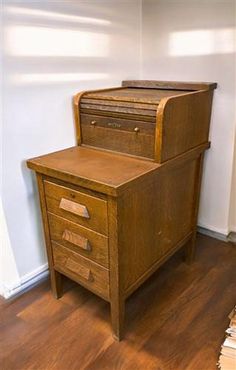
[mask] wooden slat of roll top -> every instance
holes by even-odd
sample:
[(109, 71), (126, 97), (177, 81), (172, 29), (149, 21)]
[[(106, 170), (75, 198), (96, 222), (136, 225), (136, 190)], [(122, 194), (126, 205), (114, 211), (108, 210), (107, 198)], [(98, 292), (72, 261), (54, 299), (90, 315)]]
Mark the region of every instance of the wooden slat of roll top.
[(152, 110), (156, 111), (158, 104), (143, 103), (124, 101), (116, 101), (110, 100), (96, 99), (88, 97), (84, 97), (82, 98), (81, 99), (81, 104), (90, 104), (106, 106), (114, 107), (133, 108), (147, 110)]
[[(89, 109), (80, 108), (80, 113), (83, 114), (101, 115), (101, 116), (118, 118), (127, 119), (129, 120), (142, 121), (155, 123), (156, 121), (156, 116), (149, 115), (145, 115), (135, 114), (138, 112), (132, 113), (127, 113), (112, 111), (101, 110)], [(146, 112), (150, 112), (152, 111), (148, 111)]]
[(182, 95), (188, 92), (188, 90), (176, 90), (178, 89), (171, 90), (167, 89), (147, 88), (124, 87), (123, 89), (118, 90), (114, 91), (110, 90), (108, 91), (87, 93), (82, 97), (85, 98), (96, 99), (101, 101), (110, 101), (129, 102), (134, 104), (145, 104), (158, 105), (163, 98), (166, 98), (171, 96)]
[(133, 114), (143, 116), (148, 116), (155, 117), (156, 115), (156, 110), (140, 109), (128, 107), (116, 106), (103, 105), (95, 104), (81, 103), (80, 107), (85, 111), (86, 110), (102, 111), (119, 113), (128, 114)]

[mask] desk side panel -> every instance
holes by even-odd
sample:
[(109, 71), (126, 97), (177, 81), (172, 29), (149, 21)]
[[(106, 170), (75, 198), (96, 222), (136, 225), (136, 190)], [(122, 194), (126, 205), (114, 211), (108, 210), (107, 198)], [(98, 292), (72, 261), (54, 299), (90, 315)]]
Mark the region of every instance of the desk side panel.
[(166, 260), (177, 250), (189, 241), (193, 235), (195, 228), (196, 218), (195, 220), (196, 198), (195, 194), (196, 184), (199, 174), (198, 172), (199, 156), (193, 159), (187, 160), (183, 163), (177, 159), (175, 166), (170, 167), (163, 165), (163, 169), (157, 170), (151, 179), (144, 180), (140, 183), (125, 193), (119, 200), (119, 240), (120, 266), (122, 281), (122, 285), (125, 296), (129, 295)]
[(162, 163), (208, 141), (212, 104), (213, 90), (206, 91), (198, 91), (179, 96), (163, 99), (158, 107), (155, 152), (155, 159), (158, 163)]

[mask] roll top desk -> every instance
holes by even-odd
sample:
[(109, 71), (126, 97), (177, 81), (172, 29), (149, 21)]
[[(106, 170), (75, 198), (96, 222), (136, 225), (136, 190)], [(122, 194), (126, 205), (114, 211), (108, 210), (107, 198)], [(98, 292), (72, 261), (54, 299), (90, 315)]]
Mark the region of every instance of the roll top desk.
[(74, 97), (74, 113), (76, 128), (77, 145), (71, 148), (32, 159), (27, 161), (28, 167), (36, 171), (51, 280), (52, 292), (57, 299), (62, 296), (62, 275), (65, 275), (109, 302), (111, 306), (111, 318), (114, 337), (119, 340), (122, 338), (125, 300), (133, 292), (176, 251), (184, 246), (186, 262), (191, 262), (194, 256), (197, 218), (204, 151), (210, 147), (208, 141), (213, 92), (216, 87), (215, 83), (168, 82), (154, 81), (124, 81), (120, 87), (81, 92)]

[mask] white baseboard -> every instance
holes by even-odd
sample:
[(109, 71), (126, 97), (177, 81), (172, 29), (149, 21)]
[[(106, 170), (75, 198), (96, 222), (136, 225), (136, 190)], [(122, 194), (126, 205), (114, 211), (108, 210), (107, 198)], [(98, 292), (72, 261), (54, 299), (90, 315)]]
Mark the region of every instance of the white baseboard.
[(227, 227), (227, 229), (225, 228), (217, 228), (211, 225), (202, 223), (200, 222), (198, 222), (198, 228), (208, 230), (209, 232), (213, 232), (217, 234), (219, 234), (225, 237), (226, 239), (230, 231)]
[(27, 274), (26, 274), (19, 279), (21, 280), (16, 282), (9, 285), (3, 285), (1, 288), (1, 294), (5, 299), (9, 299), (21, 294), (28, 289), (29, 289), (36, 285), (41, 281), (46, 278), (49, 274), (48, 268), (48, 264), (47, 263), (43, 265), (42, 265), (36, 269)]
[(233, 230), (235, 229), (231, 227), (229, 232), (219, 232), (219, 229), (213, 228), (213, 230), (208, 227), (203, 226), (200, 224), (198, 224), (198, 232), (200, 233), (214, 238), (220, 240), (227, 242), (232, 242), (236, 244), (236, 231)]
[(228, 235), (223, 234), (209, 229), (203, 228), (205, 227), (198, 226), (197, 231), (198, 229), (198, 232), (204, 235), (210, 236), (210, 237), (227, 242), (229, 241), (228, 239)]

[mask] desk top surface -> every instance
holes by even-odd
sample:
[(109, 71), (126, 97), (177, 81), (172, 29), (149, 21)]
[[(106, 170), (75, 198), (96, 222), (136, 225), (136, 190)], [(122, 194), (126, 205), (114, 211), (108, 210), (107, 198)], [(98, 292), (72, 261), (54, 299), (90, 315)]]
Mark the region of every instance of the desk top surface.
[(156, 163), (149, 161), (109, 152), (93, 149), (86, 147), (77, 146), (32, 159), (27, 162), (28, 167), (40, 173), (67, 181), (112, 195), (116, 195), (116, 190), (152, 171), (156, 170), (160, 165)]

